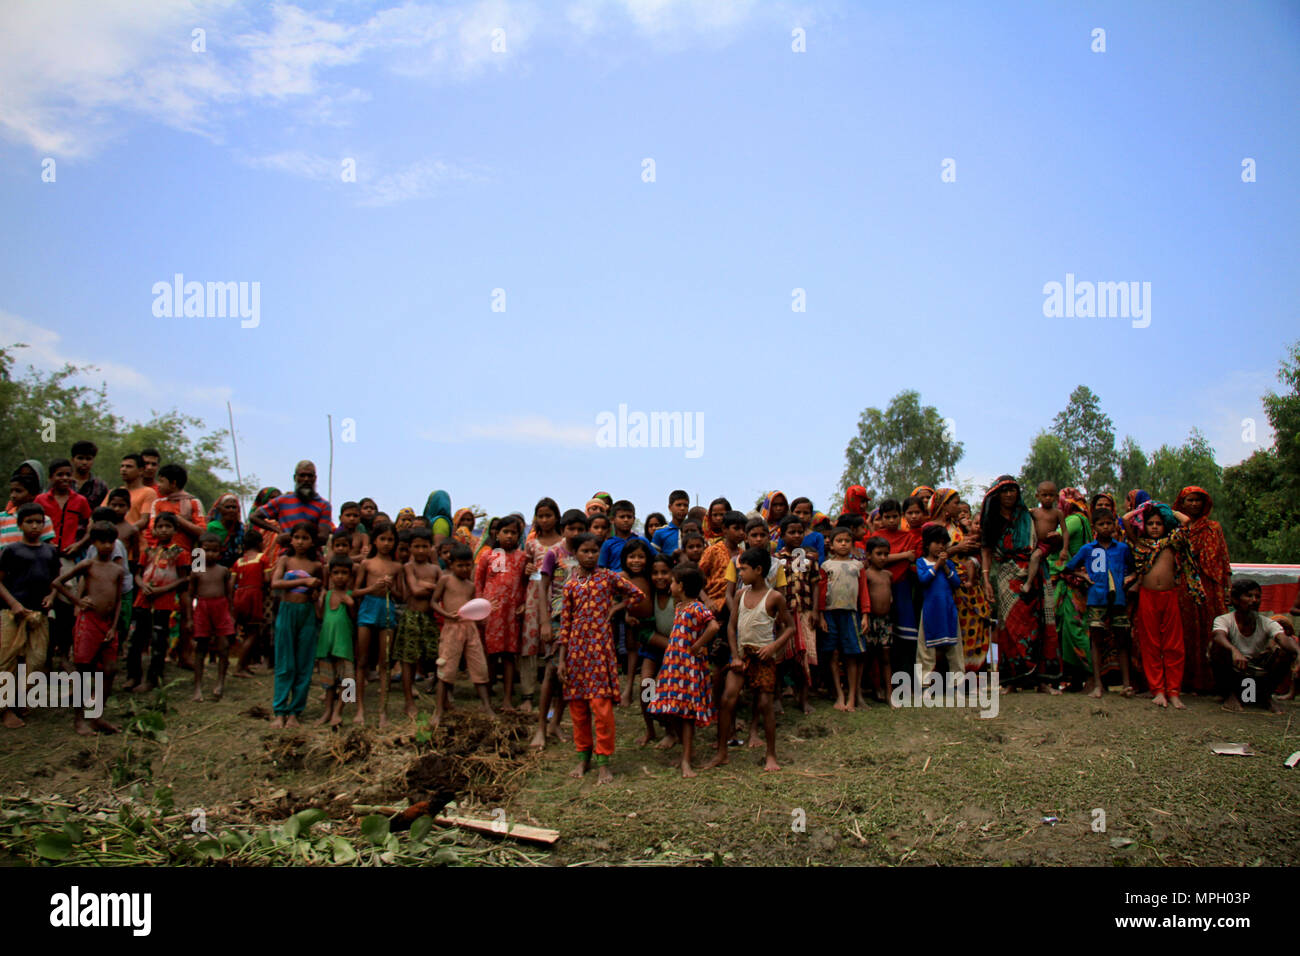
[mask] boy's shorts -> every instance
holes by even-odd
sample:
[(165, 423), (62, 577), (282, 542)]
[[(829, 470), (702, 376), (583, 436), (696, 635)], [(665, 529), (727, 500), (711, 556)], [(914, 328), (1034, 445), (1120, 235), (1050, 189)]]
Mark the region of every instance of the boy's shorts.
[(438, 656), (438, 630), (432, 618), (428, 613), (409, 609), (398, 615), (398, 622), (390, 653), (390, 659), (399, 663), (416, 664), (423, 660), (436, 660)]
[(1131, 625), (1127, 612), (1127, 605), (1110, 604), (1101, 606), (1088, 605), (1088, 628), (1093, 629), (1105, 629), (1108, 625), (1112, 628), (1129, 629)]
[(358, 628), (363, 626), (385, 630), (394, 630), (397, 623), (396, 614), (392, 599), (371, 594), (364, 596), (358, 611), (357, 622)]
[(846, 609), (834, 609), (824, 611), (826, 626), (825, 637), (819, 650), (820, 653), (829, 654), (838, 651), (843, 655), (859, 655), (864, 653), (865, 649), (860, 633), (858, 611)]
[(892, 625), (888, 615), (869, 614), (866, 627), (863, 635), (864, 643), (868, 649), (887, 649), (890, 645), (892, 637)]
[(454, 683), (463, 654), (471, 681), (476, 684), (487, 684), (489, 677), (486, 657), (476, 623), (461, 621), (445, 623), (441, 632), (438, 662), (438, 678), (444, 682)]
[(227, 637), (233, 635), (237, 629), (230, 614), (228, 603), (224, 597), (201, 597), (196, 600), (193, 619), (194, 623), (193, 636), (197, 639), (205, 639), (213, 637)]
[(777, 678), (777, 665), (774, 659), (763, 660), (759, 655), (757, 647), (751, 646), (742, 647), (744, 687), (751, 691), (772, 693), (776, 691)]
[(95, 611), (82, 609), (77, 617), (74, 629), (73, 652), (73, 662), (77, 665), (89, 665), (98, 663), (100, 667), (106, 667), (116, 662), (118, 651), (118, 639), (116, 630), (110, 640), (108, 634), (116, 622), (112, 619), (102, 617)]

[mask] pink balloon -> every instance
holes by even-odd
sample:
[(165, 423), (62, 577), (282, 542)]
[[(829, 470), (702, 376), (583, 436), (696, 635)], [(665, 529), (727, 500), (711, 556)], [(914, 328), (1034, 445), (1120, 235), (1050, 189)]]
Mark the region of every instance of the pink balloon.
[(476, 598), (468, 601), (459, 608), (458, 615), (461, 619), (469, 621), (477, 621), (485, 619), (490, 614), (491, 606), (488, 600), (481, 598)]

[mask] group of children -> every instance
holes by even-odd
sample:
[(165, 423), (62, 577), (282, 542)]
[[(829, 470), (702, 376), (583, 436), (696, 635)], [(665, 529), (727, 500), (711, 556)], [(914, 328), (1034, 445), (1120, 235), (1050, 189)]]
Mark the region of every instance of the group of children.
[[(1085, 524), (1069, 519), (1077, 492), (1040, 485), (1038, 508), (1026, 510), (1014, 479), (995, 483), (977, 514), (952, 489), (920, 487), (902, 501), (887, 498), (871, 511), (864, 488), (852, 486), (836, 519), (815, 511), (810, 500), (771, 492), (754, 515), (737, 510), (723, 497), (694, 509), (685, 490), (670, 493), (667, 514), (649, 514), (639, 535), (635, 505), (599, 492), (581, 509), (562, 510), (550, 497), (537, 502), (529, 522), (520, 512), (490, 519), (476, 535), (480, 518), (435, 491), (422, 516), (405, 507), (391, 520), (371, 498), (342, 504), (336, 529), (310, 483), (295, 498), (264, 488), (250, 524), (243, 524), (237, 497), (223, 494), (205, 521), (180, 465), (155, 466), (155, 494), (143, 495), (134, 455), (122, 465), (124, 487), (103, 494), (104, 507), (81, 507), (68, 461), (53, 462), (51, 489), (40, 501), (23, 500), (32, 483), (14, 473), (9, 510), (22, 534), (0, 550), (0, 599), (5, 603), (0, 668), (45, 659), (44, 614), (61, 598), (75, 614), (72, 664), (113, 678), (119, 634), (129, 634), (127, 684), (141, 693), (160, 684), (169, 649), (193, 671), (194, 701), (203, 700), (205, 661), (215, 658), (214, 698), (222, 696), (232, 651), (238, 676), (248, 676), (259, 654), (274, 661), (273, 727), (298, 725), (318, 674), (324, 693), (319, 723), (366, 722), (366, 685), (378, 681), (378, 724), (386, 727), (391, 681), (400, 679), (406, 715), (417, 716), (416, 691), (434, 696), (434, 724), (442, 721), (463, 665), (485, 712), (493, 715), (492, 686), (501, 680), (501, 709), (536, 714), (535, 747), (557, 734), (567, 702), (581, 777), (595, 765), (600, 783), (611, 780), (616, 708), (639, 707), (645, 730), (640, 743), (680, 749), (681, 773), (693, 777), (698, 730), (717, 724), (715, 750), (705, 767), (724, 765), (740, 739), (736, 720), (743, 696), (750, 697), (749, 747), (765, 746), (764, 768), (777, 771), (775, 726), (784, 698), (808, 713), (810, 690), (833, 696), (836, 710), (855, 711), (868, 700), (886, 702), (899, 681), (998, 669), (996, 648), (1030, 603), (1013, 602), (1005, 622), (998, 619), (1005, 591), (1026, 594), (1062, 583), (1086, 601), (1092, 672), (1086, 691), (1103, 693), (1101, 648), (1137, 625), (1144, 671), (1155, 703), (1180, 708), (1182, 629), (1174, 587), (1195, 577), (1183, 512), (1146, 500), (1121, 517), (1095, 501)], [(1257, 624), (1250, 614), (1251, 589), (1233, 589), (1234, 611), (1214, 619), (1212, 640), (1233, 673), (1254, 674), (1272, 691), (1296, 659), (1295, 641), (1275, 623)], [(76, 716), (78, 732), (114, 730), (105, 719)], [(1128, 656), (1120, 656), (1124, 687), (1130, 688)], [(5, 725), (21, 726), (18, 713), (8, 710)], [(1003, 542), (1014, 560), (1002, 571)], [(982, 522), (999, 540), (981, 540)], [(271, 515), (298, 515), (279, 526)]]

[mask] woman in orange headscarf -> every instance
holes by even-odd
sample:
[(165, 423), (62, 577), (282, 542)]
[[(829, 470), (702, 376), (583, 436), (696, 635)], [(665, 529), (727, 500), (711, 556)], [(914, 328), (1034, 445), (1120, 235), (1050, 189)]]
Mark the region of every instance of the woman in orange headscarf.
[(1204, 600), (1198, 603), (1180, 576), (1179, 581), (1179, 605), (1183, 624), (1185, 649), (1183, 687), (1184, 692), (1207, 694), (1215, 691), (1215, 682), (1208, 655), (1214, 618), (1227, 612), (1229, 605), (1228, 596), (1232, 573), (1226, 541), (1220, 524), (1209, 517), (1213, 508), (1213, 500), (1202, 487), (1188, 486), (1181, 490), (1174, 504), (1174, 510), (1185, 514), (1191, 519), (1186, 526), (1191, 550), (1204, 594)]
[(478, 548), (478, 538), (472, 533), (477, 519), (471, 508), (461, 508), (455, 512), (452, 523), (453, 527), (452, 538), (454, 542), (465, 544), (473, 552)]

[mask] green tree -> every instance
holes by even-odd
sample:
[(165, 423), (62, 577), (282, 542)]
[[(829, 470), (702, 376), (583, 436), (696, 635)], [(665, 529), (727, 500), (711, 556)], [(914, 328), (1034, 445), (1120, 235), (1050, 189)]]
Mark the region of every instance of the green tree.
[(1032, 495), (1038, 484), (1044, 481), (1052, 481), (1060, 488), (1072, 486), (1077, 482), (1077, 473), (1069, 451), (1060, 437), (1048, 431), (1041, 431), (1032, 442), (1030, 451), (1021, 471), (1020, 482), (1027, 495)]
[(204, 433), (201, 419), (172, 410), (152, 413), (146, 422), (128, 422), (112, 411), (104, 384), (94, 388), (73, 381), (95, 367), (67, 365), (53, 372), (44, 372), (28, 367), (22, 375), (16, 375), (14, 350), (24, 346), (0, 347), (0, 446), (8, 458), (0, 464), (9, 473), (23, 460), (34, 457), (47, 465), (53, 458), (68, 457), (72, 442), (88, 438), (100, 448), (94, 471), (112, 487), (119, 485), (118, 468), (122, 455), (148, 447), (158, 448), (163, 461), (183, 464), (189, 475), (187, 489), (209, 507), (219, 493), (231, 490), (248, 497), (256, 488), (256, 476), (246, 476), (242, 489), (231, 477), (222, 477), (230, 468), (225, 452), (229, 433), (224, 428)]
[(1146, 489), (1154, 499), (1172, 504), (1183, 487), (1194, 484), (1205, 489), (1217, 504), (1222, 501), (1223, 469), (1215, 460), (1213, 450), (1203, 433), (1194, 427), (1187, 440), (1180, 446), (1163, 445), (1152, 453), (1149, 464)]
[(1066, 408), (1055, 416), (1051, 430), (1063, 443), (1080, 479), (1090, 494), (1102, 490), (1115, 490), (1116, 483), (1115, 464), (1116, 460), (1114, 428), (1111, 418), (1101, 411), (1099, 397), (1084, 385), (1078, 385), (1071, 394)]
[(922, 406), (917, 390), (905, 390), (894, 396), (885, 411), (870, 406), (860, 414), (857, 433), (850, 441), (845, 451), (846, 464), (837, 494), (830, 503), (832, 511), (837, 510), (843, 499), (843, 493), (850, 485), (861, 484), (875, 500), (885, 496), (903, 497), (918, 483), (935, 484), (952, 481), (956, 464), (965, 453), (962, 443), (954, 440), (947, 422), (933, 406)]
[(1147, 482), (1149, 463), (1146, 455), (1132, 436), (1126, 436), (1118, 451), (1119, 487), (1126, 492), (1131, 489), (1144, 489)]

